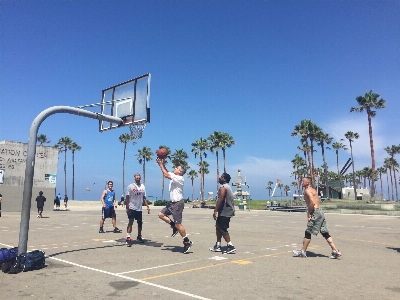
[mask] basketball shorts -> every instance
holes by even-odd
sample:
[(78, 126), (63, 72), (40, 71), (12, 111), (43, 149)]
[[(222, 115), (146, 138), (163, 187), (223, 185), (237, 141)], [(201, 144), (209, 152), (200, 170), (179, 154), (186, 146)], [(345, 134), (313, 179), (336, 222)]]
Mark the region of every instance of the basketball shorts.
[(182, 200), (175, 202), (169, 202), (168, 205), (161, 210), (161, 213), (165, 215), (165, 216), (169, 216), (172, 215), (174, 220), (174, 223), (181, 224), (182, 222), (182, 214), (184, 207), (184, 201), (182, 198)]
[(138, 211), (130, 209), (128, 214), (127, 212), (127, 215), (129, 220), (136, 220), (138, 224), (139, 223), (142, 223), (142, 211)]
[(102, 210), (102, 218), (103, 220), (107, 218), (115, 218), (116, 216), (115, 210), (114, 207), (111, 207), (107, 208), (103, 207)]

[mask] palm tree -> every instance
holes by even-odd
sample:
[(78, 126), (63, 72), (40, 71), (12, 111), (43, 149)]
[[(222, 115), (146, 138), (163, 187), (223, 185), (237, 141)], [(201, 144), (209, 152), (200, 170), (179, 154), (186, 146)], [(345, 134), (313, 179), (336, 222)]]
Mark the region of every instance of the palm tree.
[[(295, 168), (296, 168), (296, 172), (292, 172), (295, 174), (295, 180), (297, 179), (298, 181), (298, 185), (300, 186), (301, 175), (300, 177), (298, 172), (300, 167), (302, 167), (306, 166), (306, 161), (301, 157), (297, 154), (296, 154), (294, 159), (291, 161), (294, 169)], [(296, 177), (297, 175), (297, 178)]]
[(288, 192), (290, 191), (290, 186), (289, 185), (285, 185), (284, 188), (285, 194), (287, 199), (288, 196)]
[[(165, 185), (164, 176), (162, 173), (162, 200), (164, 200), (164, 191)], [(165, 145), (161, 145), (160, 144), (159, 149), (163, 148), (167, 150), (169, 154), (170, 153), (171, 153), (170, 149), (171, 148)], [(168, 155), (166, 160), (164, 160), (164, 167), (168, 162), (168, 160), (171, 160), (171, 157), (172, 156)]]
[(60, 138), (58, 142), (55, 146), (56, 147), (58, 147), (59, 151), (60, 152), (64, 152), (64, 195), (67, 195), (66, 178), (66, 153), (69, 146), (72, 142), (72, 139), (68, 137), (62, 137), (64, 138)]
[(74, 193), (74, 159), (75, 151), (80, 151), (82, 148), (76, 142), (72, 142), (68, 147), (69, 150), (71, 150), (72, 156), (72, 200), (75, 200)]
[[(359, 96), (355, 99), (360, 107), (351, 107), (350, 112), (354, 111), (359, 112), (366, 110), (368, 119), (369, 132), (370, 142), (371, 153), (372, 167), (372, 178), (376, 177), (375, 176), (375, 162), (374, 151), (372, 131), (372, 125), (371, 118), (376, 115), (376, 110), (371, 109), (378, 109), (385, 108), (386, 101), (383, 99), (377, 100), (381, 96), (375, 93), (374, 94), (372, 90), (363, 96)], [(370, 192), (372, 202), (375, 192), (374, 186), (372, 186)]]
[(198, 177), (198, 173), (194, 170), (193, 169), (188, 172), (188, 178), (190, 178), (192, 183), (192, 202), (194, 198), (194, 179)]
[(328, 176), (328, 167), (326, 162), (324, 150), (325, 148), (325, 144), (329, 144), (332, 142), (332, 138), (327, 134), (323, 132), (321, 128), (318, 128), (314, 130), (318, 130), (315, 134), (315, 138), (317, 142), (318, 145), (321, 146), (321, 151), (324, 164), (323, 166), (324, 170), (325, 187), (326, 191), (326, 195), (329, 195)]
[(172, 164), (174, 168), (175, 168), (181, 165), (185, 167), (187, 169), (189, 168), (188, 164), (186, 160), (187, 159), (189, 158), (188, 154), (182, 149), (177, 149), (179, 150), (175, 150), (175, 151), (171, 156), (172, 160)]
[(356, 201), (357, 199), (356, 184), (354, 166), (354, 162), (352, 150), (352, 143), (354, 140), (359, 138), (359, 134), (358, 133), (354, 133), (350, 131), (348, 131), (345, 135), (346, 139), (348, 139), (350, 144), (351, 156), (352, 163), (353, 177), (353, 183), (355, 198)]
[(203, 178), (204, 180), (203, 171), (203, 155), (205, 159), (207, 156), (206, 150), (207, 151), (209, 150), (211, 145), (210, 144), (206, 139), (200, 138), (201, 139), (197, 140), (190, 145), (194, 148), (192, 148), (191, 152), (193, 152), (195, 156), (195, 159), (198, 155), (200, 159), (200, 187), (201, 198), (200, 196), (201, 201), (204, 201), (204, 189)]
[[(126, 133), (119, 135), (119, 141), (124, 144), (123, 159), (123, 176), (122, 185), (123, 183), (122, 191), (123, 196), (125, 193), (125, 170), (124, 172), (125, 167), (126, 149), (127, 143), (130, 141), (132, 141), (132, 138), (130, 134)], [(133, 142), (133, 145), (137, 144), (135, 143), (137, 142)]]
[(151, 149), (145, 146), (144, 145), (142, 149), (138, 149), (138, 153), (136, 154), (138, 162), (143, 165), (143, 184), (145, 185), (146, 176), (145, 169), (145, 163), (151, 160), (152, 160), (152, 156), (155, 154), (152, 152), (151, 153)]
[(338, 159), (338, 154), (340, 149), (347, 150), (348, 150), (346, 146), (342, 143), (340, 143), (345, 139), (340, 139), (340, 142), (335, 142), (333, 143), (332, 144), (332, 148), (335, 149), (337, 165), (338, 176), (340, 172), (339, 170)]
[(235, 142), (232, 136), (231, 136), (227, 133), (222, 132), (222, 144), (221, 148), (223, 153), (224, 167), (224, 173), (226, 173), (226, 149), (231, 147), (231, 146), (235, 145)]
[(41, 134), (37, 136), (37, 141), (41, 147), (45, 142), (47, 144), (51, 142), (52, 141), (48, 140), (46, 135), (42, 134)]
[(216, 157), (216, 179), (217, 177), (216, 184), (216, 191), (218, 191), (219, 168), (219, 154), (218, 150), (224, 146), (224, 136), (222, 132), (214, 131), (214, 133), (210, 135), (207, 139), (209, 140), (211, 144), (210, 149), (211, 153), (214, 153), (215, 151)]
[[(204, 181), (205, 174), (209, 174), (210, 173), (208, 167), (209, 167), (209, 163), (207, 161), (203, 161), (202, 164), (202, 168), (200, 165), (200, 163), (198, 164), (201, 168), (202, 176), (203, 176), (202, 183), (202, 189), (204, 192), (205, 183), (205, 179)], [(199, 173), (200, 171), (200, 170), (199, 168)]]
[(268, 181), (268, 187), (265, 189), (268, 189), (269, 193), (269, 197), (271, 200), (271, 194), (272, 186), (273, 182), (272, 181)]
[(382, 166), (382, 167), (377, 168), (377, 170), (376, 170), (379, 175), (380, 181), (381, 192), (382, 196), (384, 195), (382, 183), (382, 174), (385, 174), (386, 172), (386, 168)]
[(305, 143), (305, 147), (302, 147), (306, 149), (308, 156), (307, 154), (308, 164), (310, 169), (312, 184), (314, 184), (314, 178), (313, 165), (311, 161), (311, 153), (313, 149), (309, 145), (308, 141), (310, 137), (310, 127), (312, 127), (312, 121), (308, 119), (304, 119), (306, 120), (302, 120), (300, 124), (295, 126), (291, 136), (300, 136), (301, 138), (301, 142)]
[[(387, 147), (383, 149), (389, 154), (389, 155), (391, 159), (391, 162), (395, 162), (394, 155), (399, 154), (400, 152), (400, 145), (396, 146), (397, 145), (392, 145), (391, 147)], [(396, 197), (396, 202), (399, 198), (398, 197), (397, 180), (396, 176), (396, 172), (394, 172), (394, 181), (396, 184), (395, 183)]]
[(279, 186), (281, 197), (281, 201), (282, 199), (282, 190), (283, 184), (282, 183), (278, 183), (278, 188)]
[(293, 186), (295, 191), (295, 194), (297, 194), (297, 191), (298, 183), (294, 181), (294, 182), (291, 183), (291, 186)]

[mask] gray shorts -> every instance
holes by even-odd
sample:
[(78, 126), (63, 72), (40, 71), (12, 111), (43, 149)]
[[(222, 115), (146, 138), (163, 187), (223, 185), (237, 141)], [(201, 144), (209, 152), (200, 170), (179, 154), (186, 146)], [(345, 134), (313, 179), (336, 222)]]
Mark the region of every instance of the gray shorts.
[(319, 232), (324, 233), (329, 233), (325, 218), (324, 213), (319, 207), (312, 212), (310, 222), (308, 222), (306, 232), (317, 236)]
[(175, 202), (169, 202), (168, 205), (161, 210), (161, 213), (165, 215), (165, 216), (169, 216), (172, 215), (174, 220), (174, 223), (181, 224), (182, 222), (182, 214), (184, 207), (184, 201), (182, 198), (182, 200)]

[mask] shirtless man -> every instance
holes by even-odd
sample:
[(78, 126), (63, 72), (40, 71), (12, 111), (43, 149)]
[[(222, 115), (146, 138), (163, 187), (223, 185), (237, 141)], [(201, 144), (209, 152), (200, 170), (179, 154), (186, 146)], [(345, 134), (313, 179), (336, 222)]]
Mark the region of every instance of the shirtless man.
[(305, 232), (305, 236), (303, 242), (303, 246), (301, 250), (293, 250), (293, 257), (299, 257), (306, 258), (306, 251), (309, 244), (311, 240), (311, 236), (313, 233), (316, 237), (320, 231), (322, 235), (326, 240), (332, 249), (331, 257), (329, 258), (336, 259), (342, 255), (334, 245), (333, 240), (329, 233), (324, 214), (320, 206), (319, 202), (319, 198), (315, 189), (311, 185), (311, 177), (306, 177), (302, 179), (302, 186), (305, 188), (304, 193), (304, 199), (308, 207), (307, 214), (308, 221), (307, 228)]

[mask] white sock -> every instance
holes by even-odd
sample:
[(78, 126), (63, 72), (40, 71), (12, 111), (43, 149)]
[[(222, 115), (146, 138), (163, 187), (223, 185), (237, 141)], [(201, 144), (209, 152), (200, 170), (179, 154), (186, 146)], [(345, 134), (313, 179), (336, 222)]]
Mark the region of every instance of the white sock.
[(218, 242), (216, 243), (217, 247), (220, 247), (222, 245), (220, 244), (222, 243)]
[(131, 237), (131, 233), (127, 233), (127, 237)]
[(233, 246), (232, 242), (230, 241), (231, 242), (227, 243), (227, 245), (232, 246)]

